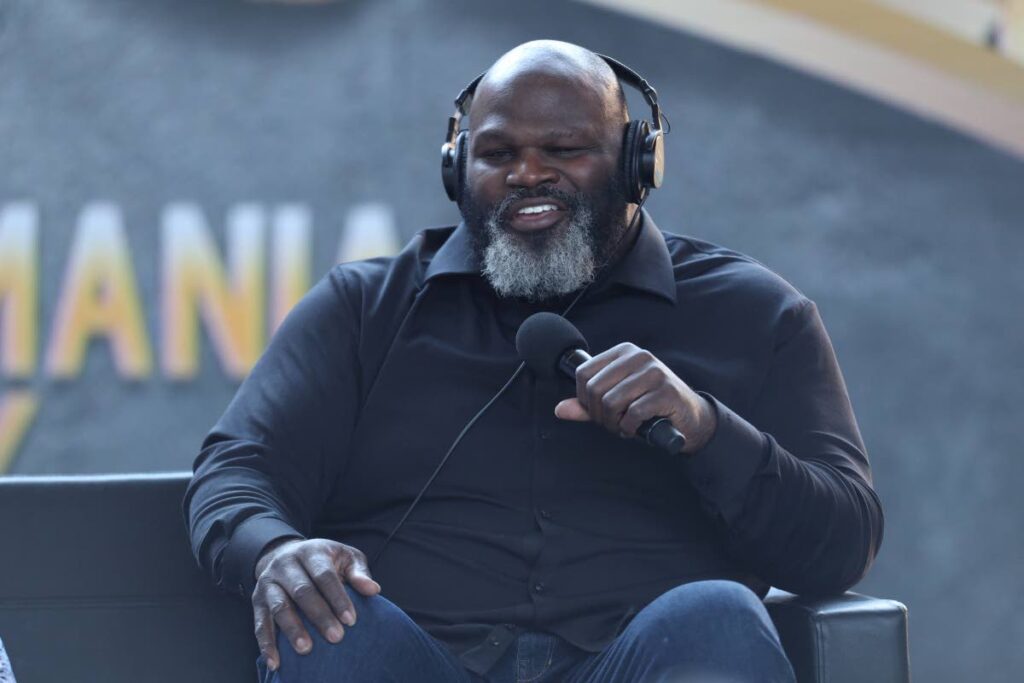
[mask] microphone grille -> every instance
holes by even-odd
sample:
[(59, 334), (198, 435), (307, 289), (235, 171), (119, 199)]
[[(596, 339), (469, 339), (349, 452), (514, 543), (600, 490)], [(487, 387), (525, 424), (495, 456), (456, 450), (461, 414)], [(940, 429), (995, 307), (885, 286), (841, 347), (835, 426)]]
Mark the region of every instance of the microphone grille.
[(520, 357), (532, 371), (541, 376), (552, 377), (557, 375), (559, 359), (569, 349), (579, 349), (588, 350), (587, 342), (578, 329), (562, 316), (548, 312), (540, 312), (529, 317), (521, 325), (516, 336), (516, 348)]

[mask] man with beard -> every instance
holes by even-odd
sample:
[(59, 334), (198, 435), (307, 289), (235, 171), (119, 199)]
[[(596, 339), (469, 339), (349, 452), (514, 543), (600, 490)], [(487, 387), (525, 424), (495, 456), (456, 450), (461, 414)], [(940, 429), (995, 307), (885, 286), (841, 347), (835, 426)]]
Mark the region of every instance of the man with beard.
[[(394, 258), (338, 265), (296, 306), (203, 445), (184, 504), (197, 559), (220, 585), (251, 597), (264, 681), (792, 681), (794, 675), (760, 599), (769, 585), (816, 594), (842, 591), (863, 576), (878, 549), (882, 518), (863, 447), (832, 348), (812, 302), (752, 259), (705, 242), (661, 232), (630, 195), (625, 97), (608, 61), (575, 45), (537, 40), (501, 56), (476, 87), (456, 194), (464, 220), (459, 226), (422, 231)], [(515, 331), (539, 310), (567, 314), (599, 353), (578, 368), (575, 381), (516, 371)], [(657, 452), (632, 438), (643, 421), (664, 415), (687, 439), (682, 453)]]

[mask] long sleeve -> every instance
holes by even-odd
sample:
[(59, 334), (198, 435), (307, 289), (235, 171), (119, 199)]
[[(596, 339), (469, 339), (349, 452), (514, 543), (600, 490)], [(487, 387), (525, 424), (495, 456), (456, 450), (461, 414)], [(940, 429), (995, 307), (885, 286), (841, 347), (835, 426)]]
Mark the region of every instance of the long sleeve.
[(882, 539), (883, 517), (880, 503), (872, 487), (868, 461), (833, 348), (814, 304), (807, 299), (783, 314), (778, 330), (771, 364), (747, 420), (708, 394), (718, 414), (718, 428), (712, 440), (685, 465), (706, 509), (724, 525), (731, 551), (759, 577), (777, 587), (797, 593), (822, 594), (841, 592), (856, 583), (870, 567)]
[(194, 465), (194, 474), (182, 505), (196, 560), (220, 587), (249, 596), (254, 588), (253, 568), (262, 550), (271, 542), (282, 537), (305, 537), (329, 496), (343, 462), (358, 407), (359, 386), (358, 357), (359, 321), (340, 269), (335, 269), (315, 286), (290, 313), (216, 425), (206, 437)]

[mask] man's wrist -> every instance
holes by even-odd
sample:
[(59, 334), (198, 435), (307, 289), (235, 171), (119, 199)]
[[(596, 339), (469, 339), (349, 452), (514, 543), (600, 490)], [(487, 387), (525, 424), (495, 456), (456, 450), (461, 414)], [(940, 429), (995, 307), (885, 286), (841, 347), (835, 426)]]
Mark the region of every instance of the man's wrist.
[(295, 541), (302, 541), (302, 537), (281, 537), (270, 542), (261, 552), (254, 567), (254, 579), (257, 580), (271, 560), (273, 552), (283, 545)]

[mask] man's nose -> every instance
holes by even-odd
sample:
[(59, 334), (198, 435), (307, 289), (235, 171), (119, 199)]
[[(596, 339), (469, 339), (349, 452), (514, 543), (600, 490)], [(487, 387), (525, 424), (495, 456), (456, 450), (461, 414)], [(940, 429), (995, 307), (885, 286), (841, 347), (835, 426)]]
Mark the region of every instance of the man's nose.
[(509, 186), (518, 187), (535, 187), (544, 183), (558, 183), (560, 173), (549, 164), (543, 154), (537, 151), (525, 150), (520, 156), (507, 177), (506, 182)]

